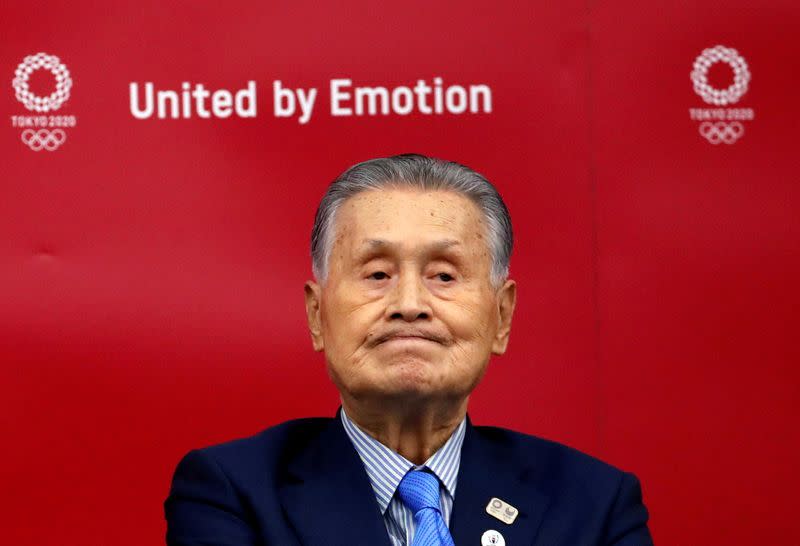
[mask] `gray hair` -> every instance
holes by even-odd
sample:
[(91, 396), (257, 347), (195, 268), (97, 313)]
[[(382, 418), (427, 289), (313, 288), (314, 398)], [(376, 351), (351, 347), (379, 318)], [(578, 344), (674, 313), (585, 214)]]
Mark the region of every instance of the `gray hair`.
[(509, 212), (497, 190), (484, 176), (461, 164), (416, 154), (405, 154), (384, 158), (378, 158), (359, 163), (349, 168), (331, 183), (321, 201), (317, 211), (311, 237), (311, 250), (313, 274), (321, 283), (327, 278), (328, 263), (332, 248), (336, 213), (346, 200), (363, 191), (387, 188), (409, 187), (425, 191), (442, 190), (452, 191), (467, 197), (475, 203), (482, 212), (488, 227), (488, 240), (492, 258), (491, 281), (496, 287), (508, 277), (510, 257), (513, 245), (513, 233)]

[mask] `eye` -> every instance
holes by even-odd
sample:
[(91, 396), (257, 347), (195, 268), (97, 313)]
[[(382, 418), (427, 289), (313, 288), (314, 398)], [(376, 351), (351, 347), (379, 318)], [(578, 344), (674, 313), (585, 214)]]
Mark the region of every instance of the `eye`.
[(441, 281), (446, 282), (450, 282), (456, 279), (449, 274), (447, 273), (439, 273), (436, 275)]
[(368, 276), (369, 279), (377, 280), (381, 280), (388, 279), (389, 275), (382, 271), (378, 271), (373, 273)]

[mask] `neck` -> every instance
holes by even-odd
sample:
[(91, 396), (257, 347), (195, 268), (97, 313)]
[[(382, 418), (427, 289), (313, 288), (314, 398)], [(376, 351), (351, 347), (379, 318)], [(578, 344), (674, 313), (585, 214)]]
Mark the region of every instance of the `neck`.
[(468, 398), (456, 402), (421, 404), (407, 401), (394, 404), (383, 401), (367, 403), (342, 396), (342, 405), (348, 417), (365, 432), (383, 444), (415, 464), (422, 464), (443, 446), (466, 415)]

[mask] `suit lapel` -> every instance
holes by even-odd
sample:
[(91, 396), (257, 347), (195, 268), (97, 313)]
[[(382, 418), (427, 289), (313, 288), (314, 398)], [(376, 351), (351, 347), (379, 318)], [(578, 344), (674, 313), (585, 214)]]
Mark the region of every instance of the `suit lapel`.
[[(450, 527), (456, 546), (479, 546), (484, 531), (491, 529), (501, 532), (507, 546), (533, 545), (549, 501), (547, 496), (537, 491), (534, 485), (526, 481), (533, 462), (520, 459), (500, 437), (496, 431), (475, 429), (469, 421), (465, 435)], [(494, 496), (519, 509), (519, 514), (513, 523), (507, 524), (488, 514), (485, 509)]]
[(302, 452), (289, 463), (287, 481), (281, 488), (281, 502), (287, 518), (293, 526), (301, 544), (305, 546), (349, 546), (355, 544), (366, 544), (380, 546), (390, 546), (388, 534), (373, 490), (358, 454), (347, 437), (338, 415)]

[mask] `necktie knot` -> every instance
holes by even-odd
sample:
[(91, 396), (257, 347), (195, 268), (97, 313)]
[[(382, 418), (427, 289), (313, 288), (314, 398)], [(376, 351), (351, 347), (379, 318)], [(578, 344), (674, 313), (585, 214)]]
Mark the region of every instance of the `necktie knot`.
[(398, 491), (401, 498), (405, 505), (411, 509), (414, 514), (426, 508), (431, 508), (439, 512), (439, 481), (435, 476), (427, 472), (419, 470), (410, 470), (401, 481), (398, 487)]
[(440, 486), (437, 477), (427, 472), (419, 470), (411, 470), (404, 477), (398, 486), (398, 492), (402, 501), (414, 514), (414, 519), (417, 526), (413, 541), (411, 546), (454, 546), (453, 540), (442, 517), (439, 504)]

